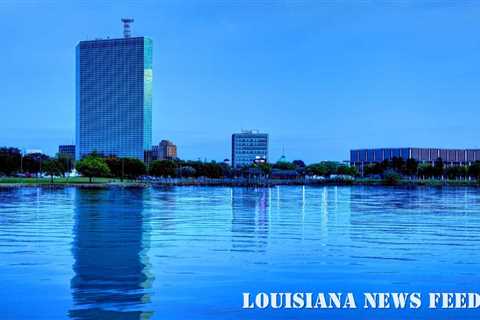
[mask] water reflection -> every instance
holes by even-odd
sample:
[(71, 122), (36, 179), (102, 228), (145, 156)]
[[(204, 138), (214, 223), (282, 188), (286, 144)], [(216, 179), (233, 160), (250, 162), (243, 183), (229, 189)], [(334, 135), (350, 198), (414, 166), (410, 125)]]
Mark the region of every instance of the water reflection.
[(268, 241), (270, 202), (270, 189), (255, 189), (233, 188), (232, 191), (232, 251), (243, 251), (252, 252), (256, 251), (264, 252)]
[(75, 193), (74, 226), (73, 230), (74, 238), (72, 246), (72, 252), (74, 260), (73, 270), (75, 274), (71, 281), (71, 286), (74, 305), (69, 314), (72, 319), (149, 319), (153, 313), (148, 311), (150, 298), (149, 290), (153, 278), (150, 271), (150, 267), (146, 253), (148, 249), (148, 228), (144, 227), (143, 206), (144, 190), (87, 190), (77, 189)]

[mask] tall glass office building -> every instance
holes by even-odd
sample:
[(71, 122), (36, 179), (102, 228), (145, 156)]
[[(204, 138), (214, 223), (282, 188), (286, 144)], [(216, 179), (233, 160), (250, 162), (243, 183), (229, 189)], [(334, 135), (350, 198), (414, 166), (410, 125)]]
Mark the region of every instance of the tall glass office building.
[(144, 160), (144, 151), (151, 149), (152, 141), (152, 40), (144, 37), (124, 37), (126, 38), (82, 41), (76, 46), (76, 147), (76, 158), (79, 159), (93, 152), (106, 156), (113, 155), (120, 157), (131, 157)]

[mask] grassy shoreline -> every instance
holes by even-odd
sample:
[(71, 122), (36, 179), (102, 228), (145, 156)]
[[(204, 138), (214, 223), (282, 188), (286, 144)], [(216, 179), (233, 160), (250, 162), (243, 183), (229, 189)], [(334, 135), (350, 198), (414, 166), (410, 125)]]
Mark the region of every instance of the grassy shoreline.
[(89, 178), (85, 177), (59, 178), (54, 178), (53, 183), (52, 183), (50, 178), (28, 178), (6, 177), (2, 177), (0, 180), (0, 188), (29, 187), (71, 187), (94, 188), (106, 188), (115, 186), (126, 187), (143, 187), (147, 185), (141, 182), (130, 180), (124, 180), (123, 183), (120, 179), (108, 178), (94, 178), (92, 182), (89, 182)]
[(373, 179), (361, 178), (353, 180), (338, 180), (334, 179), (316, 180), (295, 179), (287, 180), (279, 180), (271, 179), (267, 180), (251, 179), (210, 179), (206, 178), (162, 179), (158, 181), (147, 182), (131, 180), (124, 180), (109, 178), (95, 178), (91, 184), (88, 178), (84, 177), (64, 178), (55, 178), (52, 184), (50, 178), (13, 178), (0, 178), (0, 188), (31, 187), (70, 187), (93, 188), (128, 187), (173, 186), (227, 186), (238, 187), (271, 187), (279, 185), (294, 185), (325, 186), (329, 185), (340, 186), (348, 185), (367, 186), (415, 186), (438, 187), (450, 186), (471, 187), (480, 187), (480, 182), (473, 180), (401, 180), (393, 184), (389, 184), (383, 180), (379, 179)]

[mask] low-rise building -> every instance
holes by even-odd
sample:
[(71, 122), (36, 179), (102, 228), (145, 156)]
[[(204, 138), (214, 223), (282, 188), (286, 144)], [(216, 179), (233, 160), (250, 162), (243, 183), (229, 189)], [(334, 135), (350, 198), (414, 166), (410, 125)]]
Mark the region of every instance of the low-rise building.
[(152, 146), (151, 150), (145, 151), (145, 159), (146, 163), (150, 163), (151, 161), (160, 160), (173, 160), (177, 159), (177, 146), (172, 142), (168, 140), (162, 140), (158, 145)]
[(440, 157), (447, 166), (460, 165), (467, 165), (480, 160), (480, 149), (453, 149), (431, 148), (386, 148), (350, 150), (350, 164), (356, 166), (357, 168), (361, 168), (365, 165), (373, 163), (379, 163), (389, 159), (390, 161), (393, 157), (407, 159), (412, 158), (416, 160), (420, 163), (433, 163)]

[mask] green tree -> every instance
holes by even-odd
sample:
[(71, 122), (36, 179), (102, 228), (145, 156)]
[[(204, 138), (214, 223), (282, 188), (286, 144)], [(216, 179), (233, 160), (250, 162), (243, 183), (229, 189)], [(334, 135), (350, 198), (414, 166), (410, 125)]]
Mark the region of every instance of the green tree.
[(480, 161), (476, 161), (468, 167), (468, 175), (473, 178), (479, 180), (480, 180)]
[(404, 174), (408, 175), (409, 176), (414, 176), (417, 174), (418, 168), (418, 162), (416, 159), (412, 158), (408, 158), (405, 164)]
[(312, 164), (306, 167), (306, 173), (310, 175), (324, 176), (327, 177), (333, 174), (337, 173), (337, 169), (339, 165), (339, 163), (338, 162), (330, 161), (323, 161), (321, 162)]
[(2, 147), (0, 150), (0, 173), (8, 176), (21, 171), (21, 162), (22, 156), (20, 150), (16, 148), (12, 148)]
[(64, 175), (65, 171), (65, 168), (63, 163), (62, 163), (57, 159), (49, 159), (44, 162), (42, 167), (42, 171), (46, 174), (50, 176), (50, 182), (53, 183), (53, 177), (55, 176), (59, 176)]
[(195, 177), (196, 173), (196, 171), (193, 167), (189, 166), (183, 166), (177, 169), (176, 170), (176, 175), (180, 177)]
[(58, 161), (59, 168), (62, 176), (65, 176), (66, 171), (67, 172), (71, 172), (74, 168), (74, 159), (73, 159), (70, 157), (63, 155), (58, 155), (57, 159)]
[(355, 177), (359, 176), (359, 172), (356, 166), (350, 166), (349, 169), (349, 175), (353, 176), (351, 177)]
[(124, 174), (123, 171), (122, 166), (122, 162), (120, 158), (114, 156), (110, 156), (104, 159), (107, 165), (108, 166), (112, 177), (118, 178), (122, 178)]
[(382, 173), (388, 169), (394, 168), (393, 167), (392, 163), (389, 159), (385, 159), (383, 162), (379, 163), (379, 165), (380, 169), (381, 167)]
[(337, 168), (339, 165), (339, 163), (332, 161), (323, 161), (322, 163), (326, 168), (326, 176), (329, 176), (336, 173), (337, 169)]
[(422, 178), (422, 179), (427, 178), (433, 178), (431, 177), (435, 176), (435, 171), (432, 165), (428, 163), (429, 164), (419, 164), (418, 169), (418, 176)]
[(177, 165), (174, 161), (170, 160), (156, 160), (151, 163), (149, 169), (149, 173), (154, 176), (161, 177), (173, 177), (176, 175), (176, 171)]
[(141, 160), (134, 158), (123, 158), (124, 164), (124, 170), (125, 176), (129, 178), (130, 179), (136, 179), (141, 176), (146, 174), (146, 168), (145, 164)]
[(132, 179), (136, 179), (140, 176), (144, 175), (146, 172), (146, 167), (144, 163), (140, 160), (135, 158), (119, 158), (112, 156), (105, 159), (105, 160), (111, 172), (111, 175), (116, 178), (119, 178), (123, 181), (124, 178)]
[(356, 176), (358, 175), (358, 171), (356, 167), (354, 166), (342, 165), (340, 165), (337, 167), (336, 174), (341, 175), (345, 175)]
[(385, 163), (375, 163), (373, 164), (369, 164), (364, 167), (364, 174), (365, 176), (376, 175), (382, 175), (385, 171)]
[(460, 178), (463, 178), (467, 176), (467, 168), (463, 166), (451, 166), (453, 167), (449, 167), (445, 168), (444, 172), (448, 179), (452, 180)]
[(257, 165), (262, 171), (263, 174), (266, 175), (270, 175), (272, 171), (272, 165), (268, 163), (264, 162), (266, 163), (261, 163)]
[(210, 162), (212, 163), (204, 163), (202, 168), (203, 170), (203, 176), (211, 178), (221, 178), (223, 175), (223, 168), (218, 164), (214, 162)]
[(444, 163), (442, 159), (443, 158), (437, 158), (434, 163), (434, 176), (440, 178), (443, 176), (444, 170)]
[(400, 174), (396, 171), (392, 169), (387, 169), (389, 170), (386, 170), (383, 176), (383, 180), (385, 184), (390, 185), (396, 185), (400, 183), (401, 179), (401, 178)]
[(40, 153), (32, 153), (25, 155), (23, 158), (23, 171), (29, 173), (33, 174), (37, 174), (43, 171), (42, 167), (44, 162), (50, 159), (50, 157), (44, 154)]
[(110, 170), (104, 159), (95, 155), (90, 155), (76, 163), (76, 169), (80, 174), (89, 178), (90, 183), (92, 182), (94, 177), (106, 177), (111, 175)]
[(459, 166), (457, 171), (458, 177), (465, 179), (467, 178), (468, 174), (468, 167), (466, 166)]
[(405, 160), (401, 157), (393, 157), (391, 161), (391, 168), (397, 172), (404, 172), (405, 170), (405, 164), (406, 166)]
[(302, 168), (306, 167), (305, 162), (302, 160), (295, 160), (291, 162), (298, 168)]
[(316, 163), (308, 166), (307, 165), (306, 172), (308, 175), (321, 176), (325, 176), (327, 173), (327, 168), (324, 164), (320, 163)]
[(274, 169), (287, 170), (295, 170), (297, 166), (293, 163), (289, 162), (280, 162), (280, 161), (276, 163), (273, 166)]

